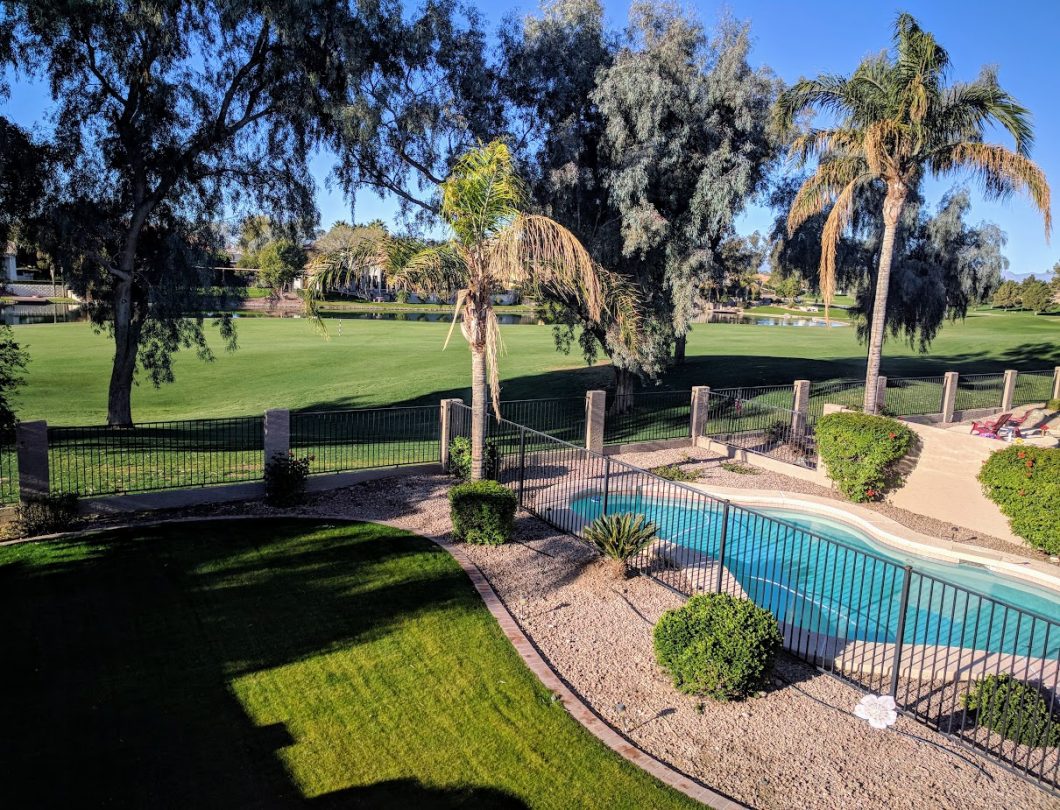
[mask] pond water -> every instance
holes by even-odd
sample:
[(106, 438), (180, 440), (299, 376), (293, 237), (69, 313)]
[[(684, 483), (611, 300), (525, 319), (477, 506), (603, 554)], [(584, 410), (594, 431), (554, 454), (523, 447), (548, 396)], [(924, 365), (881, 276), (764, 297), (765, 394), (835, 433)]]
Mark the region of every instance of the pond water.
[(843, 327), (848, 325), (844, 320), (833, 320), (826, 322), (824, 318), (809, 316), (760, 315), (747, 314), (740, 315), (725, 313), (712, 313), (700, 317), (695, 321), (706, 323), (734, 323), (761, 326), (800, 327)]
[[(29, 303), (0, 305), (0, 316), (5, 324), (12, 326), (30, 324), (75, 322), (85, 320), (87, 314), (79, 304)], [(823, 318), (749, 315), (738, 316), (733, 314), (713, 313), (701, 317), (700, 323), (733, 323), (763, 326), (798, 327), (839, 327), (848, 325), (842, 321), (833, 321), (827, 325)], [(328, 319), (371, 320), (419, 322), (451, 322), (453, 311), (446, 309), (435, 312), (406, 312), (324, 311), (324, 317)], [(501, 325), (531, 325), (545, 322), (535, 314), (498, 312), (497, 316)], [(233, 313), (235, 318), (258, 317), (275, 317), (298, 318), (303, 316), (300, 311), (273, 312), (257, 310)], [(204, 313), (204, 317), (212, 317), (218, 313)]]
[(0, 306), (0, 317), (4, 324), (11, 326), (47, 323), (63, 323), (83, 320), (85, 316), (81, 306), (77, 304), (35, 303), (31, 304), (8, 304)]

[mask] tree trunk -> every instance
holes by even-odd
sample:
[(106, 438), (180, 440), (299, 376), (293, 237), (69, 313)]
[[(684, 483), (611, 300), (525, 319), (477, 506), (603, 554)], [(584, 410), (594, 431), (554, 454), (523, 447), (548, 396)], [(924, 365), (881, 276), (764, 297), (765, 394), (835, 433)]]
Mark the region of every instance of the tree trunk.
[(877, 384), (882, 356), (882, 347), (884, 341), (890, 276), (894, 253), (897, 227), (907, 194), (907, 189), (903, 186), (890, 185), (884, 203), (884, 230), (881, 247), (869, 340), (863, 408), (864, 412), (873, 414), (877, 413)]
[(471, 477), (472, 481), (484, 478), (485, 441), (487, 410), (487, 379), (485, 347), (472, 344), (472, 374)]
[(635, 379), (634, 373), (629, 370), (618, 367), (614, 367), (616, 389), (614, 398), (608, 413), (612, 415), (622, 414), (630, 412), (633, 407), (633, 387)]
[(686, 354), (687, 335), (680, 335), (675, 338), (674, 359), (676, 364), (680, 364), (684, 362)]
[(114, 294), (114, 308), (113, 315), (115, 352), (108, 392), (108, 426), (132, 427), (131, 406), (131, 392), (142, 324), (142, 317), (135, 309), (133, 299), (132, 280), (120, 280), (116, 286)]

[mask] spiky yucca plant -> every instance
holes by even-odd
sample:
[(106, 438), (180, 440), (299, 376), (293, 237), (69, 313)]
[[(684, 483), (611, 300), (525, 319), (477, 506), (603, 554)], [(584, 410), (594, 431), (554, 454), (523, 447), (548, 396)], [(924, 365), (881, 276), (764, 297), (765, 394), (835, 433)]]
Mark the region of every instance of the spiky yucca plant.
[(657, 526), (641, 514), (624, 513), (600, 516), (582, 530), (582, 538), (599, 551), (601, 555), (616, 563), (616, 571), (624, 577), (628, 572), (629, 560), (645, 548), (657, 537)]
[[(950, 62), (947, 52), (909, 14), (900, 14), (895, 24), (893, 53), (866, 58), (850, 77), (827, 75), (798, 81), (779, 97), (774, 113), (779, 128), (792, 130), (805, 112), (826, 113), (837, 119), (835, 126), (810, 130), (793, 139), (790, 155), (803, 165), (817, 158), (816, 170), (802, 185), (788, 212), (789, 235), (814, 214), (830, 209), (823, 232), (820, 262), (820, 284), (827, 310), (835, 288), (837, 243), (853, 216), (857, 193), (863, 186), (878, 185), (884, 189), (883, 227), (869, 337), (864, 408), (866, 413), (877, 413), (876, 391), (885, 330), (887, 301), (898, 226), (903, 208), (926, 175), (941, 176), (964, 170), (980, 180), (988, 197), (1003, 197), (1014, 191), (1024, 191), (1043, 216), (1047, 236), (1051, 227), (1050, 190), (1043, 171), (1028, 158), (1033, 136), (1028, 111), (999, 86), (995, 70), (985, 67), (976, 81), (945, 84)], [(1008, 131), (1014, 141), (1015, 151), (983, 141), (993, 125)]]

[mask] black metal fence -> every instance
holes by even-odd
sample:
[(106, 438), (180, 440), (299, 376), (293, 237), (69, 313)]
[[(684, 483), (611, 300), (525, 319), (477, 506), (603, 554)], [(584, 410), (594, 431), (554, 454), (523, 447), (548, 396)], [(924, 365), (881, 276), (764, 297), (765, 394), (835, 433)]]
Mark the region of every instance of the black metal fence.
[(811, 427), (822, 416), (825, 403), (860, 409), (863, 405), (865, 383), (863, 379), (837, 379), (827, 381), (811, 382), (807, 413), (807, 417)]
[(586, 418), (586, 400), (584, 396), (547, 399), (513, 400), (501, 401), (501, 414), (504, 419), (571, 442), (584, 442)]
[(772, 407), (790, 410), (794, 408), (794, 388), (792, 384), (785, 385), (773, 385), (751, 386), (711, 389), (711, 393), (744, 401)]
[(293, 454), (300, 457), (310, 456), (310, 473), (338, 472), (381, 467), (437, 462), (439, 458), (440, 414), (438, 406), (414, 406), (408, 407), (308, 412), (295, 412), (290, 415), (290, 447)]
[(18, 468), (14, 434), (10, 432), (6, 434), (0, 434), (0, 505), (9, 505), (16, 504), (19, 499)]
[(1013, 405), (1020, 406), (1035, 403), (1045, 403), (1051, 399), (1053, 391), (1054, 370), (1042, 370), (1040, 371), (1019, 372), (1014, 388)]
[(959, 376), (955, 401), (955, 410), (960, 411), (980, 409), (997, 408), (1001, 406), (1004, 386), (1004, 374), (963, 374)]
[(938, 414), (943, 413), (945, 381), (945, 376), (888, 378), (884, 404), (884, 411), (895, 416), (904, 416)]
[(690, 434), (691, 390), (682, 391), (642, 392), (632, 395), (632, 407), (621, 413), (611, 413), (612, 400), (609, 393), (607, 417), (605, 421), (604, 444), (611, 445), (688, 438)]
[[(658, 540), (632, 562), (639, 571), (681, 593), (724, 592), (752, 600), (778, 617), (787, 650), (797, 657), (864, 690), (893, 694), (900, 709), (931, 727), (1053, 791), (1060, 790), (1060, 704), (1060, 602), (1049, 592), (1026, 588), (1021, 606), (998, 594), (1020, 595), (1021, 586), (994, 573), (981, 577), (992, 596), (906, 563), (904, 557), (881, 546), (874, 551), (821, 535), (763, 511), (748, 509), (519, 425), (497, 421), (489, 427), (499, 452), (494, 477), (517, 492), (521, 506), (556, 528), (577, 536), (584, 525), (603, 514), (634, 513), (646, 515), (658, 528)], [(1022, 681), (1036, 698), (1033, 728), (1017, 716), (1004, 689), (977, 710), (967, 700), (978, 689), (985, 694), (1000, 675)]]
[(130, 493), (258, 480), (263, 477), (263, 417), (235, 417), (231, 418), (143, 423), (131, 428), (98, 427), (53, 427), (48, 430), (50, 484), (51, 490), (85, 496)]
[(774, 458), (788, 463), (810, 468), (816, 467), (816, 450), (812, 428), (804, 416), (788, 409), (769, 406), (758, 399), (745, 400), (712, 392), (708, 400), (708, 411), (703, 433), (707, 437), (745, 451)]

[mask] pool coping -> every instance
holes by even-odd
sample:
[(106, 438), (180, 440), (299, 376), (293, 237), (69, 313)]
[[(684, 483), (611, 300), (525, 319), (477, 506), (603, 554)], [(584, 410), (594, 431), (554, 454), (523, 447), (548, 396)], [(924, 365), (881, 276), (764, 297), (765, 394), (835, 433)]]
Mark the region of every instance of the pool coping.
[(259, 520), (278, 517), (313, 522), (371, 523), (385, 526), (427, 539), (448, 553), (461, 568), (508, 640), (524, 663), (543, 685), (556, 695), (569, 715), (598, 740), (625, 760), (680, 793), (715, 810), (749, 810), (749, 807), (695, 780), (648, 753), (620, 734), (575, 693), (552, 667), (524, 631), (480, 568), (458, 547), (442, 536), (425, 534), (411, 530), (392, 520), (352, 518), (347, 515), (325, 514), (289, 514), (279, 515), (250, 513), (237, 515), (192, 516), (90, 527), (83, 530), (16, 539), (2, 542), (0, 546), (92, 536), (112, 531), (189, 523)]

